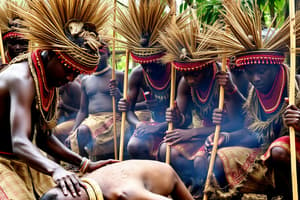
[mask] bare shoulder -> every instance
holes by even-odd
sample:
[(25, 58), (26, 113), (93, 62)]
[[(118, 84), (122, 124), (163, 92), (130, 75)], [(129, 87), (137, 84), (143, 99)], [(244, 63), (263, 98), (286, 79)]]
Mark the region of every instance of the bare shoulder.
[(117, 70), (115, 71), (117, 76), (122, 77), (124, 76), (124, 72)]
[(0, 73), (0, 78), (1, 86), (2, 88), (6, 88), (11, 91), (17, 91), (23, 94), (28, 94), (26, 95), (34, 94), (33, 90), (34, 90), (33, 78), (32, 78), (27, 62), (23, 62), (19, 63), (13, 64), (9, 66), (4, 70)]
[(143, 75), (143, 69), (141, 65), (140, 65), (136, 67), (131, 71), (130, 75), (136, 77), (141, 77), (139, 76)]

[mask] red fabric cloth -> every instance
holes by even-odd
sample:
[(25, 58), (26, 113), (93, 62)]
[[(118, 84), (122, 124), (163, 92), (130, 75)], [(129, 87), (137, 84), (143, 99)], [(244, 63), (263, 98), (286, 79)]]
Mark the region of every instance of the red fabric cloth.
[[(265, 161), (270, 158), (270, 156), (272, 148), (276, 147), (280, 147), (284, 149), (289, 152), (290, 152), (290, 137), (288, 136), (284, 136), (277, 139), (273, 142), (271, 144), (268, 149), (265, 153), (265, 154), (261, 156), (261, 159)], [(296, 137), (296, 153), (297, 161), (300, 162), (300, 138)]]

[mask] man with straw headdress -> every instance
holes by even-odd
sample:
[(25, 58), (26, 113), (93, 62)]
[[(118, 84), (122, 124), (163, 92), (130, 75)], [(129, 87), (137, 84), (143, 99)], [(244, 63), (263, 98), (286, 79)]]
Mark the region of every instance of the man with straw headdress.
[[(196, 156), (201, 156), (203, 167), (207, 167), (207, 155), (204, 151), (204, 140), (215, 130), (215, 126), (212, 122), (214, 109), (218, 108), (219, 85), (225, 86), (225, 108), (226, 116), (222, 125), (222, 130), (235, 130), (242, 127), (242, 116), (240, 115), (243, 101), (241, 95), (237, 89), (229, 80), (229, 73), (220, 74), (220, 65), (216, 61), (218, 54), (213, 46), (209, 46), (204, 39), (200, 41), (197, 37), (200, 32), (200, 28), (197, 21), (193, 20), (190, 25), (182, 29), (175, 25), (171, 25), (168, 29), (168, 33), (160, 35), (162, 44), (167, 50), (166, 56), (162, 58), (166, 62), (173, 62), (176, 68), (183, 76), (179, 84), (176, 98), (177, 106), (175, 109), (168, 109), (166, 113), (167, 121), (172, 121), (175, 125), (176, 129), (168, 132), (164, 138), (164, 144), (161, 144), (159, 158), (163, 159), (165, 154), (166, 142), (171, 146), (171, 164), (186, 182), (195, 174), (193, 161)], [(199, 128), (187, 128), (191, 121), (192, 115), (192, 110), (195, 110), (200, 119), (203, 120), (203, 126)], [(201, 31), (206, 37), (214, 38), (214, 32), (209, 30), (204, 26)], [(206, 177), (202, 177), (203, 181)]]
[[(141, 64), (133, 70), (129, 79), (129, 85), (128, 98), (119, 100), (119, 110), (124, 111), (128, 106), (127, 117), (127, 121), (136, 127), (134, 133), (130, 139), (127, 148), (129, 153), (133, 158), (156, 159), (157, 149), (159, 144), (162, 140), (164, 133), (167, 128), (167, 124), (165, 121), (165, 109), (168, 107), (170, 95), (171, 75), (170, 77), (171, 68), (171, 64), (162, 64), (160, 60), (164, 54), (165, 50), (158, 41), (159, 31), (164, 31), (171, 18), (170, 13), (166, 13), (167, 4), (165, 1), (157, 0), (150, 1), (144, 0), (140, 1), (139, 8), (134, 0), (129, 0), (129, 9), (123, 12), (119, 10), (118, 22), (116, 26), (117, 32), (123, 36), (127, 41), (125, 46), (130, 50), (133, 61)], [(153, 122), (143, 122), (138, 119), (134, 113), (137, 100), (140, 89), (144, 91), (150, 91), (152, 96), (157, 101), (157, 106), (152, 106), (151, 109)]]
[(74, 153), (61, 144), (56, 137), (52, 135), (51, 130), (56, 124), (56, 109), (58, 97), (57, 87), (73, 80), (80, 73), (93, 73), (99, 61), (97, 33), (107, 19), (109, 12), (109, 6), (104, 1), (96, 0), (81, 0), (77, 1), (65, 0), (49, 0), (45, 1), (31, 0), (26, 3), (31, 9), (27, 11), (17, 6), (17, 12), (24, 21), (24, 26), (31, 29), (20, 28), (26, 38), (35, 44), (32, 52), (19, 57), (11, 64), (1, 72), (0, 77), (1, 126), (2, 134), (0, 149), (0, 183), (2, 195), (9, 199), (21, 200), (38, 198), (56, 183), (65, 195), (80, 196), (80, 187), (81, 183), (75, 174), (67, 171), (56, 163), (48, 159), (40, 152), (39, 148), (52, 156), (78, 166), (82, 173), (92, 171), (110, 162), (105, 161), (93, 162)]
[[(284, 195), (284, 199), (291, 199), (290, 160), (289, 138), (287, 128), (284, 124), (295, 127), (296, 132), (298, 130), (299, 120), (299, 101), (298, 94), (296, 98), (296, 106), (287, 106), (285, 99), (288, 95), (288, 82), (290, 78), (297, 79), (296, 90), (298, 92), (299, 77), (289, 77), (289, 68), (283, 64), (285, 59), (284, 52), (286, 53), (289, 42), (289, 20), (286, 20), (281, 27), (277, 30), (270, 27), (263, 38), (260, 10), (255, 2), (250, 4), (242, 5), (234, 1), (225, 1), (224, 6), (225, 10), (223, 14), (226, 23), (231, 31), (230, 33), (222, 33), (211, 43), (227, 50), (227, 55), (235, 56), (235, 66), (244, 68), (246, 76), (252, 86), (249, 92), (247, 100), (244, 106), (247, 119), (244, 129), (230, 133), (228, 138), (227, 147), (219, 149), (217, 154), (215, 170), (214, 172), (216, 179), (207, 192), (211, 193), (211, 198), (222, 199), (228, 199), (241, 193), (264, 193), (272, 196), (272, 193)], [(296, 144), (299, 148), (299, 139), (297, 136)], [(213, 146), (208, 140), (207, 147)], [(299, 12), (296, 16), (296, 22), (299, 18)], [(224, 147), (223, 142), (220, 141), (221, 146)], [(299, 149), (297, 148), (297, 154), (299, 154)], [(297, 25), (296, 30), (300, 30)], [(297, 159), (299, 163), (298, 155)]]
[(4, 46), (4, 50), (6, 63), (8, 63), (14, 58), (20, 54), (27, 52), (28, 48), (28, 40), (23, 37), (25, 36), (16, 29), (22, 26), (21, 24), (22, 20), (18, 14), (14, 11), (16, 6), (22, 7), (23, 9), (27, 9), (26, 4), (22, 1), (23, 2), (12, 0), (5, 0), (0, 3), (0, 28), (2, 33), (2, 37)]

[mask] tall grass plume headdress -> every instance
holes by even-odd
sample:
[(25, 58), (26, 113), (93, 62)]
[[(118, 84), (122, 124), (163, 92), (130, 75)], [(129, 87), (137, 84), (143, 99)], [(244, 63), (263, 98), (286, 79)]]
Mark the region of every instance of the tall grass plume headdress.
[(128, 10), (124, 10), (118, 9), (118, 21), (115, 25), (116, 31), (126, 39), (126, 47), (130, 50), (133, 60), (138, 63), (149, 63), (158, 61), (164, 54), (165, 50), (158, 40), (159, 33), (162, 29), (163, 31), (169, 23), (171, 18), (170, 13), (166, 13), (167, 3), (161, 0), (140, 0), (139, 7), (134, 0), (129, 0), (129, 6)]
[[(290, 38), (289, 35), (290, 32), (289, 19), (286, 19), (281, 27), (277, 24), (275, 24), (275, 19), (273, 20), (268, 28), (264, 29), (261, 19), (262, 15), (256, 2), (242, 4), (237, 2), (234, 0), (227, 0), (223, 2), (224, 10), (222, 14), (225, 22), (228, 26), (230, 30), (229, 34), (223, 32), (221, 37), (217, 37), (215, 41), (211, 41), (216, 45), (227, 50), (228, 55), (237, 56), (235, 61), (236, 67), (242, 67), (251, 64), (283, 64), (285, 58), (284, 53), (289, 51)], [(296, 27), (297, 34), (299, 35), (300, 24), (298, 23)], [(296, 15), (296, 21), (298, 21), (300, 16), (298, 11)], [(297, 37), (297, 43), (299, 43), (299, 37)]]
[[(177, 70), (182, 71), (189, 71), (200, 70), (206, 67), (211, 63), (217, 59), (219, 53), (217, 49), (206, 42), (209, 37), (213, 39), (216, 34), (215, 30), (208, 29), (206, 25), (200, 27), (197, 20), (192, 20), (189, 25), (183, 26), (185, 27), (180, 27), (176, 24), (172, 24), (168, 27), (167, 32), (161, 32), (160, 37), (160, 41), (161, 43), (167, 51), (165, 56), (162, 59), (163, 62), (173, 62)], [(222, 28), (220, 23), (216, 23), (213, 25), (216, 30)], [(201, 33), (204, 39), (199, 39), (199, 34)]]
[(0, 4), (0, 26), (4, 43), (9, 39), (21, 38), (22, 40), (24, 37), (24, 35), (15, 29), (22, 25), (22, 19), (16, 11), (16, 7), (20, 7), (24, 10), (28, 9), (27, 8), (26, 3), (23, 2), (25, 1), (7, 0), (3, 0)]
[(33, 44), (33, 49), (43, 49), (55, 51), (62, 63), (66, 66), (81, 73), (91, 73), (96, 69), (100, 58), (98, 50), (100, 45), (98, 36), (98, 32), (102, 29), (108, 20), (111, 12), (109, 4), (104, 0), (28, 0), (27, 3), (30, 9), (27, 11), (19, 7), (17, 10), (18, 14), (24, 19), (24, 26), (31, 27), (28, 29), (19, 28), (24, 34), (26, 39), (31, 40)]

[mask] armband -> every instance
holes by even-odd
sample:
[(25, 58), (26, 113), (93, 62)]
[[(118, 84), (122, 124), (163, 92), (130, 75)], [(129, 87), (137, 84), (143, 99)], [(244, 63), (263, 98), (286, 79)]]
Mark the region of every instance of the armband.
[(83, 174), (86, 172), (88, 165), (90, 161), (90, 160), (84, 157), (83, 157), (79, 167), (79, 171)]

